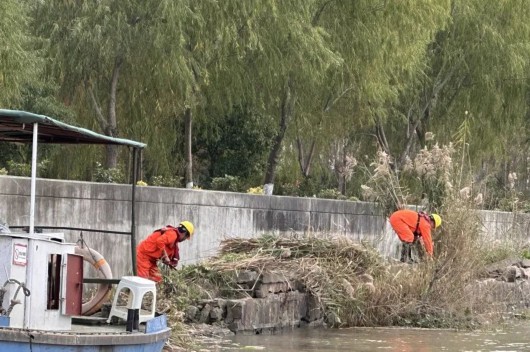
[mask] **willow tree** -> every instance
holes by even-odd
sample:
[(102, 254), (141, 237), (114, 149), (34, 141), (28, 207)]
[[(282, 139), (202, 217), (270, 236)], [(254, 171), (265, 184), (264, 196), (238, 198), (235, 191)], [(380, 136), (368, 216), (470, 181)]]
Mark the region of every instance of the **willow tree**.
[(159, 69), (164, 75), (164, 87), (171, 87), (174, 97), (174, 103), (165, 104), (168, 113), (185, 121), (186, 157), (186, 187), (193, 187), (192, 164), (192, 120), (215, 119), (212, 110), (220, 116), (233, 107), (243, 103), (258, 109), (261, 116), (279, 115), (279, 127), (271, 153), (267, 179), (273, 178), (276, 160), (287, 124), (292, 115), (298, 96), (295, 90), (318, 78), (320, 71), (336, 59), (325, 47), (321, 33), (309, 26), (308, 2), (280, 3), (276, 1), (232, 1), (175, 2), (171, 1), (162, 2), (167, 18), (167, 23), (161, 23), (174, 44), (161, 41), (156, 44), (166, 47), (166, 61), (160, 61)]
[[(449, 0), (444, 1), (433, 0), (418, 2), (405, 1), (375, 3), (371, 1), (342, 2), (338, 1), (316, 1), (312, 9), (312, 26), (327, 32), (326, 42), (329, 48), (340, 55), (343, 60), (343, 64), (328, 72), (315, 92), (315, 98), (320, 101), (318, 109), (306, 115), (306, 119), (299, 122), (303, 129), (297, 139), (298, 146), (302, 136), (311, 137), (313, 141), (309, 144), (313, 146), (317, 137), (328, 142), (330, 158), (342, 192), (345, 193), (345, 180), (350, 174), (354, 156), (358, 143), (351, 137), (355, 133), (370, 129), (374, 130), (370, 133), (382, 148), (388, 150), (386, 139), (382, 125), (385, 120), (397, 118), (388, 107), (397, 101), (403, 91), (423, 75), (427, 62), (426, 47), (433, 40), (435, 33), (444, 28), (449, 17)], [(314, 134), (316, 125), (319, 131)], [(306, 160), (305, 167), (309, 164)]]
[(286, 132), (291, 125), (294, 116), (314, 109), (315, 101), (313, 92), (329, 69), (341, 65), (342, 59), (327, 47), (325, 32), (311, 24), (314, 1), (300, 1), (287, 2), (265, 1), (252, 8), (251, 16), (241, 26), (239, 43), (245, 50), (240, 65), (233, 70), (238, 78), (245, 76), (246, 98), (262, 111), (263, 116), (275, 116), (276, 131), (269, 154), (264, 179), (266, 194), (272, 194), (276, 172)]
[[(185, 179), (186, 187), (191, 188), (194, 184), (193, 152), (192, 148), (194, 139), (193, 123), (210, 123), (215, 120), (215, 116), (222, 116), (235, 105), (242, 101), (245, 94), (243, 79), (234, 79), (237, 73), (232, 74), (232, 70), (237, 69), (242, 63), (246, 47), (237, 45), (250, 27), (246, 23), (262, 5), (260, 1), (199, 1), (185, 0), (179, 1), (167, 0), (159, 2), (157, 6), (164, 15), (164, 19), (156, 23), (152, 30), (165, 35), (158, 35), (153, 44), (156, 54), (146, 59), (151, 67), (156, 68), (150, 72), (152, 89), (159, 93), (156, 97), (157, 110), (166, 115), (169, 128), (175, 135), (174, 158), (180, 158), (175, 152), (180, 150), (180, 143), (184, 144), (185, 156)], [(183, 134), (178, 131), (176, 121), (183, 121), (184, 129)]]
[[(510, 161), (515, 156), (519, 156), (527, 138), (525, 129), (528, 110), (528, 74), (530, 66), (530, 24), (527, 19), (530, 14), (530, 3), (525, 1), (511, 0), (485, 7), (478, 1), (458, 1), (454, 0), (453, 26), (447, 34), (446, 42), (441, 40), (439, 62), (435, 67), (450, 65), (457, 68), (449, 79), (450, 84), (440, 91), (440, 102), (434, 110), (433, 128), (449, 128), (454, 131), (465, 122), (469, 123), (469, 134), (464, 142), (469, 145), (469, 165), (482, 168), (489, 163), (492, 170), (480, 170), (484, 176), (499, 168), (506, 173), (500, 177), (505, 180), (511, 168)], [(437, 76), (448, 77), (441, 69)]]
[[(85, 100), (91, 108), (94, 123), (107, 136), (117, 136), (120, 128), (127, 132), (127, 119), (119, 116), (118, 107), (120, 103), (120, 87), (126, 88), (125, 84), (119, 85), (124, 71), (132, 72), (144, 69), (142, 64), (152, 40), (147, 35), (151, 33), (148, 28), (160, 18), (156, 12), (151, 11), (151, 6), (143, 1), (135, 1), (117, 2), (113, 1), (81, 2), (59, 1), (45, 1), (36, 3), (33, 18), (36, 33), (47, 40), (48, 45), (46, 49), (50, 65), (49, 74), (58, 80), (61, 86), (63, 99), (79, 106), (84, 105), (77, 98)], [(118, 150), (116, 146), (106, 146), (106, 156), (105, 167), (116, 168), (118, 161)], [(127, 84), (142, 84), (130, 79)]]
[[(517, 129), (521, 129), (528, 107), (525, 95), (528, 91), (528, 72), (530, 52), (530, 24), (527, 19), (530, 14), (530, 3), (519, 0), (510, 0), (488, 4), (475, 0), (451, 0), (451, 20), (446, 28), (438, 32), (435, 39), (428, 47), (429, 63), (422, 80), (403, 95), (399, 109), (407, 122), (404, 133), (399, 133), (400, 140), (394, 142), (396, 156), (400, 150), (402, 161), (413, 152), (412, 148), (414, 144), (421, 146), (425, 145), (425, 132), (430, 131), (438, 132), (437, 139), (446, 144), (458, 136), (456, 142), (470, 147), (470, 160), (481, 161), (481, 155), (503, 153)], [(467, 132), (462, 134), (464, 126)]]
[[(246, 2), (232, 1), (185, 1), (181, 4), (171, 1), (167, 1), (165, 11), (175, 25), (171, 30), (177, 36), (179, 45), (171, 47), (166, 65), (170, 71), (176, 73), (168, 76), (173, 82), (179, 84), (180, 88), (175, 94), (181, 104), (174, 104), (175, 114), (183, 117), (184, 125), (185, 155), (186, 165), (185, 180), (187, 189), (193, 187), (193, 155), (192, 151), (193, 133), (192, 127), (194, 119), (215, 119), (215, 115), (206, 116), (206, 111), (214, 111), (221, 115), (230, 109), (241, 82), (234, 81), (230, 82), (225, 81), (227, 69), (227, 60), (238, 60), (240, 56), (235, 43), (239, 38), (238, 28), (246, 19), (252, 11), (252, 6)], [(182, 74), (170, 68), (180, 61), (186, 69), (186, 80), (182, 80)]]
[(5, 107), (17, 107), (20, 103), (21, 87), (26, 83), (30, 83), (36, 80), (39, 72), (40, 63), (37, 55), (35, 39), (31, 34), (30, 29), (28, 24), (29, 20), (28, 13), (29, 5), (26, 1), (8, 0), (0, 1), (0, 12), (3, 16), (0, 25), (0, 106)]

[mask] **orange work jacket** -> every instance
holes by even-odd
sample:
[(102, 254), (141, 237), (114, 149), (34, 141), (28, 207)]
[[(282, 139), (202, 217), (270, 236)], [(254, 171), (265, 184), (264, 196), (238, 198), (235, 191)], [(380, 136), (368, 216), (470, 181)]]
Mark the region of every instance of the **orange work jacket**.
[(166, 226), (165, 228), (156, 230), (145, 239), (146, 240), (141, 241), (137, 248), (137, 252), (149, 257), (153, 260), (157, 260), (163, 257), (164, 249), (170, 259), (173, 258), (179, 260), (179, 250), (177, 240), (178, 236), (177, 229), (171, 226)]
[(418, 212), (406, 209), (402, 210), (395, 211), (390, 217), (389, 220), (392, 227), (402, 242), (412, 243), (415, 240), (414, 233), (417, 227), (417, 234), (422, 238), (424, 247), (427, 253), (432, 256), (433, 254), (433, 243), (431, 233), (431, 225), (429, 220), (422, 216), (418, 216)]

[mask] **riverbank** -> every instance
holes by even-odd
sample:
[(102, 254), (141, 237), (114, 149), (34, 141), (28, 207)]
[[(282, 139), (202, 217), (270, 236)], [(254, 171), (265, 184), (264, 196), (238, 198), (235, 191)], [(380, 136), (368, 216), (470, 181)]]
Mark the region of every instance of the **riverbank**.
[[(170, 315), (170, 320), (196, 325), (206, 324), (238, 334), (272, 334), (305, 326), (349, 327), (356, 326), (396, 326), (463, 329), (473, 329), (500, 321), (507, 311), (514, 311), (514, 302), (501, 302), (498, 296), (524, 303), (528, 276), (520, 262), (518, 270), (516, 263), (505, 263), (493, 269), (475, 265), (463, 270), (458, 259), (433, 261), (411, 265), (385, 260), (372, 248), (344, 237), (328, 237), (324, 236), (292, 237), (266, 235), (253, 239), (231, 239), (223, 241), (218, 256), (199, 265), (188, 266), (166, 275), (160, 295)], [(513, 295), (514, 289), (519, 289), (520, 296)]]

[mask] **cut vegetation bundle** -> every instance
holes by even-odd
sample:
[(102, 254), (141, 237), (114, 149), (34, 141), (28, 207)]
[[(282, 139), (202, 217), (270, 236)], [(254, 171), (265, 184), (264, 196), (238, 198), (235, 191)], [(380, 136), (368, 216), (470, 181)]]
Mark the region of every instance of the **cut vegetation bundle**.
[[(413, 265), (390, 263), (383, 259), (370, 245), (355, 242), (345, 236), (286, 236), (265, 235), (252, 239), (233, 238), (222, 241), (218, 256), (199, 265), (192, 265), (175, 272), (168, 273), (162, 294), (169, 298), (172, 306), (180, 310), (203, 299), (224, 298), (230, 299), (248, 297), (252, 291), (251, 287), (237, 282), (238, 274), (247, 271), (257, 272), (256, 281), (261, 279), (263, 273), (274, 273), (280, 275), (293, 284), (291, 288), (307, 292), (319, 301), (327, 323), (332, 326), (384, 326), (395, 325), (429, 327), (473, 327), (476, 321), (474, 313), (485, 313), (485, 307), (475, 300), (464, 295), (474, 277), (474, 270), (464, 272), (465, 268), (454, 268), (465, 263), (452, 255), (442, 256), (440, 261), (428, 262)], [(450, 273), (457, 270), (461, 273), (456, 275)], [(469, 264), (471, 258), (464, 259)]]

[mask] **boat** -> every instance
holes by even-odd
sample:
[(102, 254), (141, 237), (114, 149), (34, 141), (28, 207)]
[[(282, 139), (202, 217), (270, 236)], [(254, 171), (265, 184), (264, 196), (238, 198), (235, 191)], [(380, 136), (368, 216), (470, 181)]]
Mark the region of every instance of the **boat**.
[[(89, 352), (104, 351), (108, 352), (129, 351), (161, 351), (168, 339), (171, 331), (167, 323), (167, 316), (153, 313), (147, 319), (139, 320), (140, 309), (126, 307), (127, 319), (120, 319), (118, 324), (114, 323), (117, 319), (86, 316), (95, 313), (111, 292), (111, 286), (125, 281), (151, 283), (150, 281), (136, 276), (136, 245), (134, 207), (139, 155), (146, 145), (140, 142), (98, 134), (93, 131), (64, 123), (54, 118), (25, 111), (0, 109), (0, 141), (32, 144), (32, 151), (29, 216), (29, 225), (19, 231), (5, 226), (0, 226), (0, 351), (84, 351)], [(132, 150), (132, 181), (130, 242), (133, 276), (114, 279), (104, 259), (93, 249), (66, 242), (64, 234), (56, 231), (61, 226), (53, 226), (54, 232), (45, 232), (35, 226), (35, 196), (38, 146), (42, 143), (118, 145), (128, 147)], [(83, 304), (83, 286), (86, 282), (98, 284), (98, 291), (92, 301)], [(99, 278), (83, 278), (85, 262), (99, 269)], [(154, 288), (152, 306), (155, 307), (156, 288)]]

